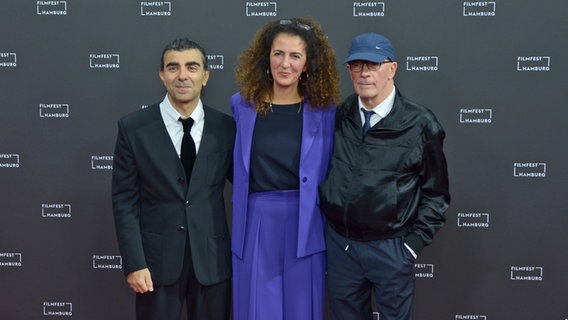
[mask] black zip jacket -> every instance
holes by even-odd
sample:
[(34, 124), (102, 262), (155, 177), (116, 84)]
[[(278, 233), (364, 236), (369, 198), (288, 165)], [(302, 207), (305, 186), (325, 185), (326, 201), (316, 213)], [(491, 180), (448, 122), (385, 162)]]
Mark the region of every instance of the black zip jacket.
[(450, 201), (447, 166), (443, 150), (444, 130), (432, 112), (425, 107), (408, 100), (397, 91), (393, 107), (389, 114), (369, 130), (363, 139), (362, 134), (362, 127), (358, 103), (358, 95), (354, 94), (348, 97), (339, 107), (336, 114), (333, 156), (327, 178), (319, 186), (320, 206), (327, 218), (327, 222), (339, 233), (349, 239), (360, 241), (369, 241), (399, 237), (404, 237), (404, 241), (418, 254), (427, 245), (431, 243), (435, 233), (445, 223), (445, 213)]

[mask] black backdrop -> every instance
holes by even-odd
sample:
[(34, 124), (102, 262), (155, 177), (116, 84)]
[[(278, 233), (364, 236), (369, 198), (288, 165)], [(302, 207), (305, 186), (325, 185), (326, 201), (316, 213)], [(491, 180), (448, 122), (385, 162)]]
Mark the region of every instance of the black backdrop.
[(158, 77), (161, 49), (172, 39), (186, 35), (205, 46), (214, 69), (203, 100), (229, 114), (229, 97), (236, 89), (233, 72), (237, 55), (248, 45), (257, 29), (272, 19), (311, 15), (323, 25), (337, 54), (344, 96), (353, 91), (346, 71), (340, 64), (354, 35), (371, 31), (382, 33), (393, 40), (400, 65), (395, 82), (405, 95), (433, 109), (447, 131), (446, 147), (453, 201), (447, 215), (448, 221), (433, 243), (417, 261), (417, 320), (484, 319), (568, 320), (567, 302), (568, 268), (566, 229), (568, 222), (566, 192), (567, 165), (567, 45), (566, 2), (558, 0), (433, 1), (406, 1), (288, 0), (262, 2), (226, 0), (117, 1), (57, 1), (0, 1), (0, 319), (133, 319), (133, 295), (124, 281), (114, 233), (110, 200), (110, 179), (117, 118), (162, 99), (164, 91)]

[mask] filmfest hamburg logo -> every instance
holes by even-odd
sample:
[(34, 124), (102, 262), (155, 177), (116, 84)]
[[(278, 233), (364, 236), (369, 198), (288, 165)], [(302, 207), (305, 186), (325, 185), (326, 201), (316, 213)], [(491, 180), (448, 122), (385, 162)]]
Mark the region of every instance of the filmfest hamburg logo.
[(16, 67), (17, 65), (17, 55), (16, 53), (4, 52), (0, 52), (0, 67)]
[(73, 316), (72, 307), (73, 306), (71, 302), (43, 302), (43, 315), (46, 316)]
[(69, 110), (70, 112), (69, 104), (53, 103), (55, 104), (40, 104), (39, 107), (39, 114), (40, 118), (69, 118)]
[(93, 54), (93, 53), (89, 55), (90, 64), (90, 68), (113, 69), (118, 69), (120, 66), (120, 54)]
[(471, 124), (488, 124), (492, 123), (492, 116), (493, 110), (490, 108), (460, 108), (460, 123)]
[(457, 213), (457, 226), (461, 228), (489, 228), (489, 224), (490, 214), (488, 213)]
[(113, 156), (91, 156), (91, 169), (96, 170), (112, 170), (112, 168)]
[(41, 205), (42, 211), (42, 217), (47, 218), (71, 218), (71, 204), (56, 204), (58, 203), (50, 204), (45, 204), (45, 203)]
[(464, 314), (462, 315), (457, 315), (455, 316), (455, 320), (487, 320), (487, 316), (483, 315)]
[(140, 11), (141, 9), (141, 16), (172, 16), (172, 6), (171, 2), (167, 1), (168, 2), (160, 1), (142, 1)]
[(517, 59), (517, 71), (526, 72), (546, 72), (550, 71), (551, 57), (549, 56), (518, 56)]
[(527, 266), (511, 266), (510, 275), (510, 280), (517, 281), (543, 281), (543, 267)]
[(513, 164), (514, 168), (513, 175), (514, 173), (514, 177), (542, 178), (546, 178), (546, 171), (547, 167), (546, 163), (533, 163), (527, 162), (523, 163), (517, 162)]
[(107, 255), (93, 255), (93, 269), (122, 269), (122, 260), (121, 256)]
[(353, 2), (353, 17), (381, 17), (385, 16), (385, 2), (380, 2), (365, 1), (361, 2)]
[(277, 1), (271, 2), (245, 2), (245, 13), (247, 17), (256, 17), (254, 16), (263, 17), (273, 17), (277, 16)]
[(223, 70), (224, 68), (224, 56), (222, 55), (207, 55), (207, 59), (209, 66), (210, 69), (213, 70)]
[(0, 168), (19, 168), (20, 166), (20, 155), (18, 154), (0, 154)]
[(22, 255), (21, 253), (1, 252), (0, 253), (0, 267), (21, 267), (22, 265)]
[(407, 60), (406, 65), (406, 71), (438, 71), (438, 67), (439, 59), (437, 56), (408, 56), (406, 60)]
[(50, 15), (54, 16), (61, 15), (67, 15), (67, 1), (55, 1), (51, 0), (53, 1), (37, 1), (37, 15)]
[(492, 17), (496, 15), (496, 2), (492, 1), (493, 2), (481, 1), (464, 1), (463, 4), (463, 16), (468, 17)]
[(415, 264), (415, 277), (418, 278), (434, 278), (434, 264)]

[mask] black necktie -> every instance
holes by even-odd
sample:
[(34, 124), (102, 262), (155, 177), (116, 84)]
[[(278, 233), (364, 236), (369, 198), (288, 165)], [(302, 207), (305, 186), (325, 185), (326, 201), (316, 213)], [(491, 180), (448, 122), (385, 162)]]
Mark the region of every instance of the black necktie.
[(362, 136), (364, 137), (367, 132), (370, 128), (371, 127), (370, 123), (371, 123), (370, 119), (372, 114), (374, 113), (373, 111), (369, 111), (362, 108), (360, 109), (364, 112), (365, 121), (363, 127)]
[(187, 182), (189, 185), (191, 174), (196, 157), (195, 143), (191, 136), (190, 131), (192, 126), (194, 122), (192, 118), (182, 119), (181, 116), (178, 120), (182, 122), (184, 133), (182, 140), (181, 149), (181, 161), (184, 167), (186, 175)]

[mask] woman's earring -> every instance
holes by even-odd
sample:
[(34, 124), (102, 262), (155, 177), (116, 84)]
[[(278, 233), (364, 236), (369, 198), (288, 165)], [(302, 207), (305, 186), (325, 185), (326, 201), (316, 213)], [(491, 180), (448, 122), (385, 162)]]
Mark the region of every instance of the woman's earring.
[[(300, 77), (301, 84), (305, 86), (307, 85), (309, 77), (309, 74), (306, 72), (302, 72), (301, 76)], [(304, 75), (305, 73), (305, 79), (302, 79), (302, 75)]]

